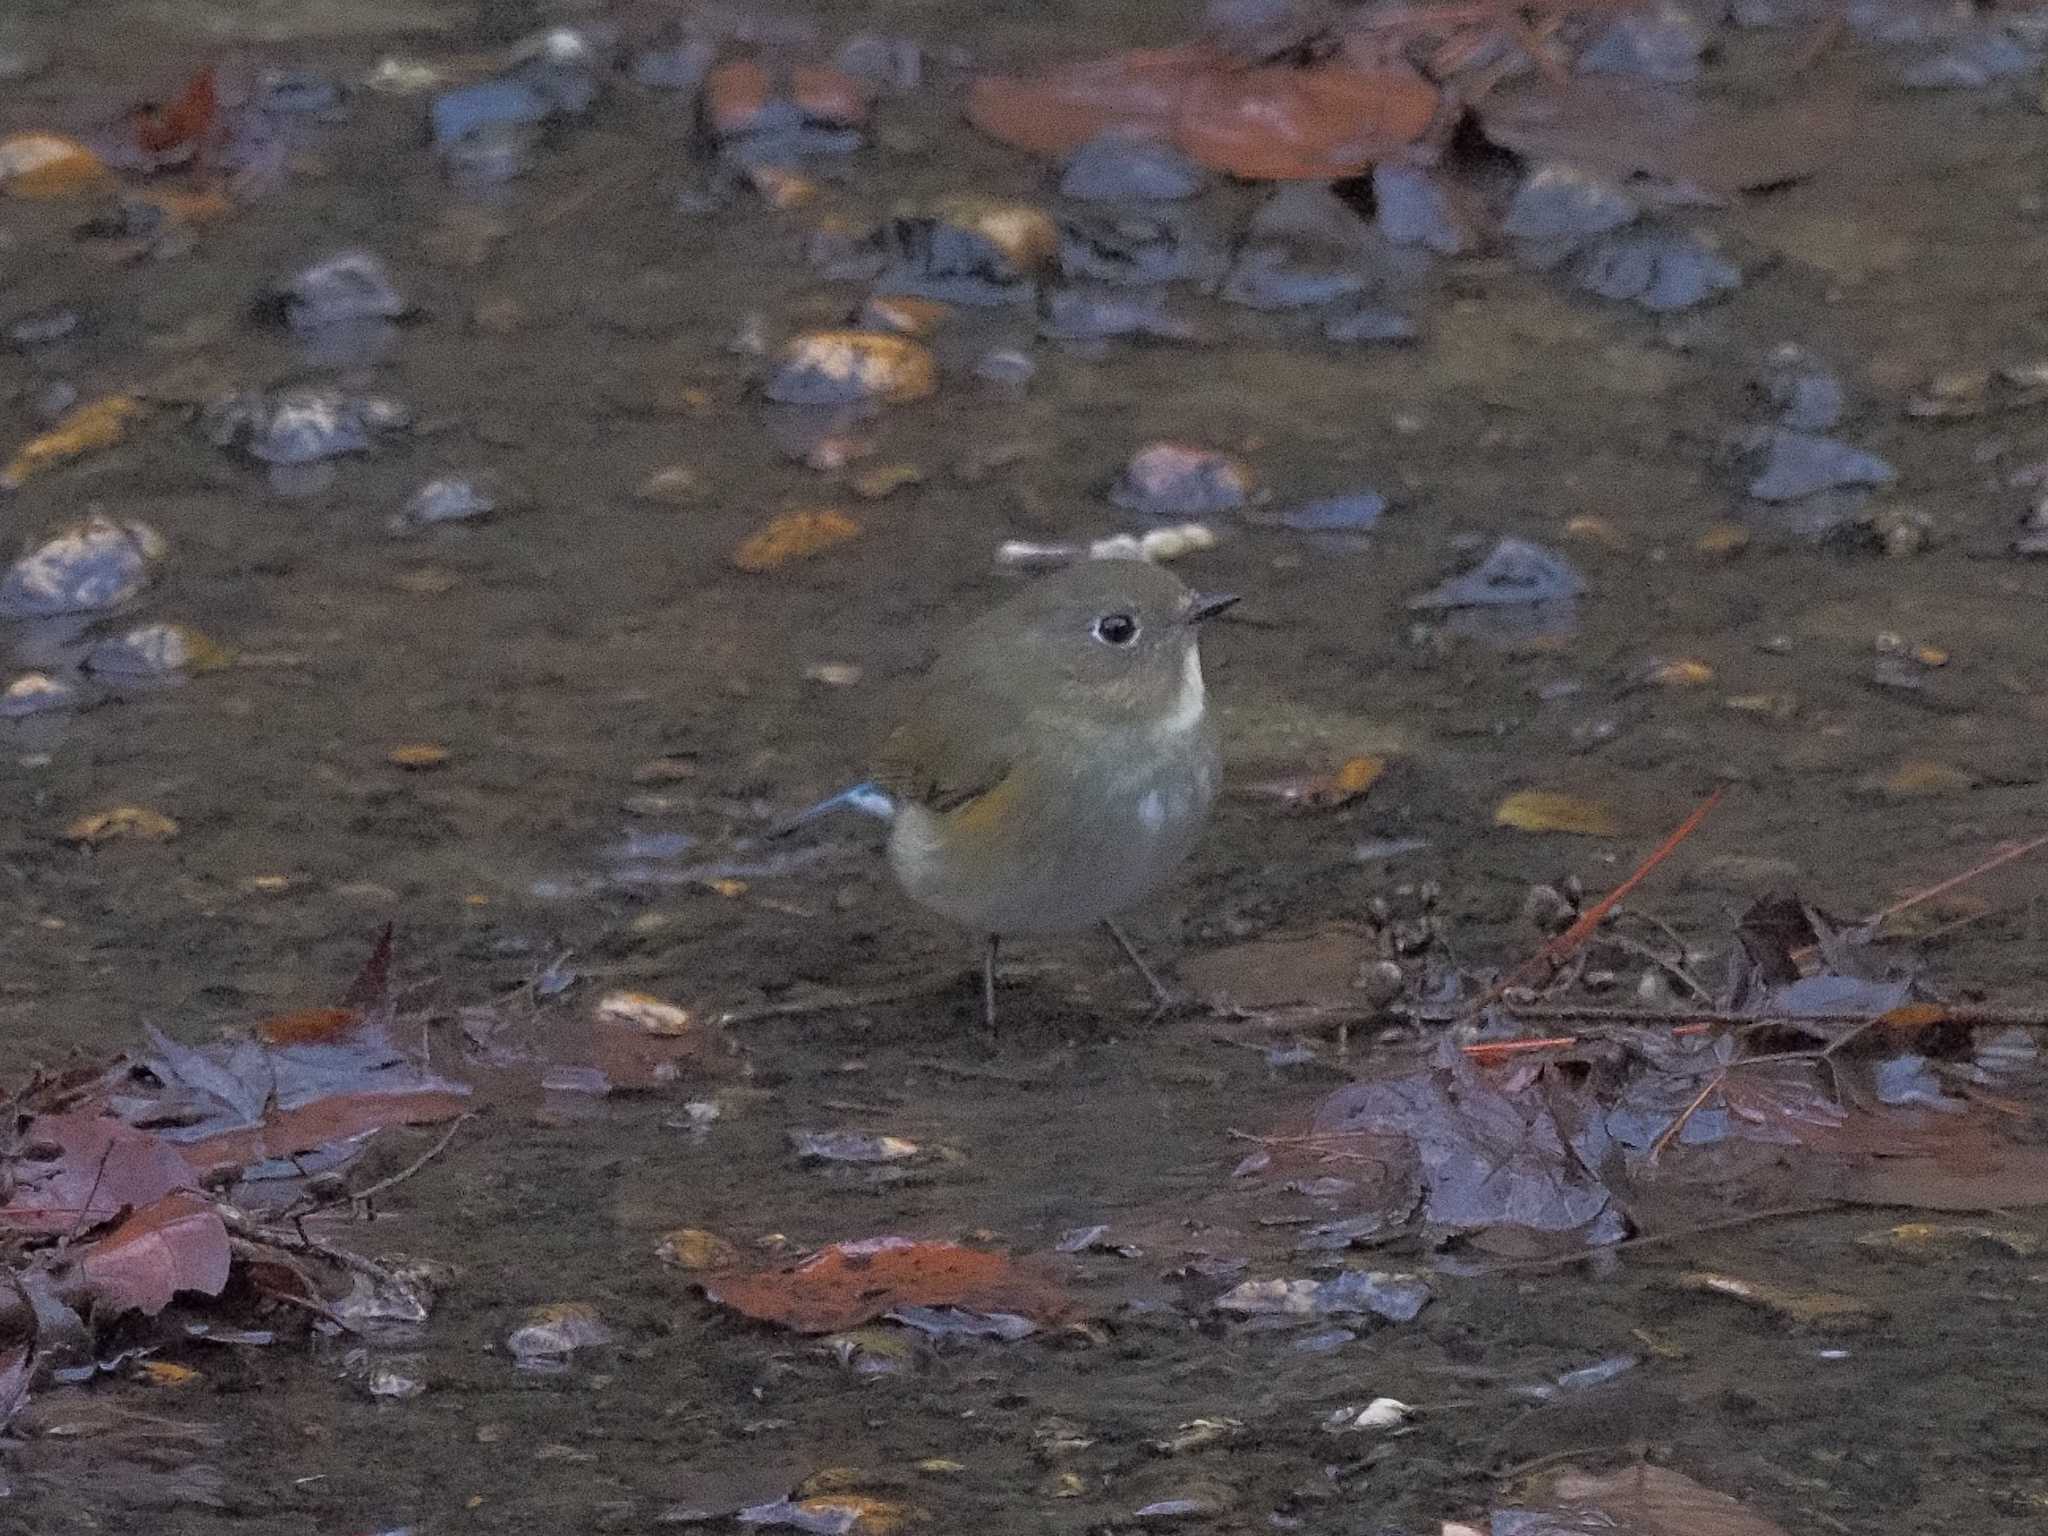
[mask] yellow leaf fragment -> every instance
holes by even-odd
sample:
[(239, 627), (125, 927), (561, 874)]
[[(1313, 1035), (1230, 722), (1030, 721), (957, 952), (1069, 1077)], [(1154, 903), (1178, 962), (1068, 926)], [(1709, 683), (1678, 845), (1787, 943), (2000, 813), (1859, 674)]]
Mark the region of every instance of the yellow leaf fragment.
[(1977, 779), (1966, 770), (1939, 761), (1915, 759), (1906, 761), (1877, 783), (1877, 787), (1886, 795), (1897, 798), (1918, 798), (1963, 792), (1975, 787)]
[(451, 754), (446, 747), (433, 743), (410, 743), (394, 747), (387, 755), (387, 761), (395, 766), (411, 771), (422, 771), (440, 768), (450, 760)]
[(1642, 674), (1642, 680), (1647, 686), (1677, 688), (1702, 686), (1713, 681), (1714, 671), (1709, 664), (1694, 658), (1683, 658), (1655, 663)]
[(135, 1372), (136, 1379), (147, 1385), (163, 1388), (174, 1388), (188, 1385), (199, 1380), (201, 1373), (195, 1369), (167, 1361), (148, 1360), (138, 1363)]
[(64, 135), (37, 131), (0, 136), (0, 191), (29, 199), (50, 199), (96, 190), (111, 180), (110, 170), (86, 144)]
[(1562, 792), (1527, 790), (1512, 794), (1496, 808), (1494, 824), (1530, 833), (1552, 833), (1604, 837), (1618, 835), (1620, 829), (1611, 811), (1602, 804)]
[(66, 841), (94, 848), (117, 839), (165, 842), (175, 838), (179, 831), (178, 824), (172, 819), (146, 807), (125, 805), (79, 817), (67, 826), (64, 835)]
[(1732, 558), (1747, 549), (1752, 539), (1751, 531), (1739, 523), (1719, 522), (1709, 526), (1697, 539), (1694, 547), (1698, 553), (1717, 558)]
[(48, 431), (24, 444), (0, 474), (0, 490), (13, 490), (35, 475), (120, 442), (142, 410), (141, 403), (131, 396), (109, 395), (81, 404), (65, 414)]
[(733, 564), (742, 571), (761, 573), (797, 559), (806, 558), (858, 536), (861, 526), (847, 514), (835, 508), (795, 510), (778, 516), (739, 545), (732, 557)]

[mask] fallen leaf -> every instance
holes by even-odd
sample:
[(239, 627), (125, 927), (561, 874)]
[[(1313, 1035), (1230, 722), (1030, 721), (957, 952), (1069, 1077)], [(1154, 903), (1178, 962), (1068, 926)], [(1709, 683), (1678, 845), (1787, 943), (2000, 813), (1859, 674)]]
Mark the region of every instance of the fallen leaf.
[(135, 1379), (146, 1385), (162, 1388), (177, 1388), (191, 1385), (203, 1378), (198, 1370), (169, 1361), (146, 1360), (138, 1363), (134, 1373)]
[(104, 396), (77, 406), (58, 419), (49, 430), (23, 445), (0, 473), (0, 490), (13, 491), (35, 475), (120, 442), (143, 411), (140, 402), (130, 395)]
[(730, 1241), (703, 1229), (683, 1228), (672, 1231), (665, 1235), (656, 1252), (657, 1258), (665, 1264), (685, 1270), (722, 1270), (737, 1266), (740, 1252)]
[(784, 346), (764, 390), (768, 399), (791, 405), (843, 405), (866, 401), (905, 405), (935, 394), (938, 381), (937, 360), (927, 347), (902, 335), (873, 331), (831, 330), (799, 335)]
[(171, 1144), (159, 1137), (87, 1110), (35, 1116), (22, 1131), (4, 1167), (12, 1194), (0, 1211), (0, 1230), (40, 1234), (86, 1231), (128, 1209), (148, 1206), (193, 1184), (192, 1170)]
[(1849, 1169), (1832, 1194), (1857, 1204), (1909, 1206), (1942, 1211), (1988, 1211), (2048, 1205), (2048, 1146), (2008, 1142), (1970, 1117), (1945, 1117), (1962, 1123), (1941, 1138), (1936, 1151), (1908, 1150), (1903, 1156), (1878, 1155)]
[(320, 1008), (295, 1011), (269, 1017), (255, 1027), (258, 1038), (270, 1045), (294, 1045), (337, 1042), (351, 1035), (364, 1016), (355, 1008)]
[(134, 1310), (154, 1317), (181, 1291), (217, 1296), (228, 1282), (231, 1258), (227, 1230), (215, 1208), (192, 1195), (173, 1194), (139, 1209), (103, 1237), (79, 1252), (77, 1295), (97, 1308), (116, 1313)]
[(1963, 792), (1975, 787), (1978, 779), (1967, 770), (1935, 761), (1914, 759), (1907, 761), (1875, 783), (1875, 787), (1885, 795), (1896, 798), (1918, 798)]
[(734, 565), (742, 571), (757, 573), (768, 571), (790, 561), (808, 557), (858, 536), (861, 526), (844, 512), (831, 508), (791, 511), (775, 518), (740, 544), (731, 558)]
[(1031, 77), (983, 77), (969, 90), (969, 121), (991, 137), (1038, 154), (1066, 154), (1108, 131), (1172, 141), (1207, 167), (1250, 179), (1336, 180), (1356, 174), (1420, 136), (1436, 114), (1437, 89), (1406, 68), (1366, 68), (1341, 57), (1247, 68), (1237, 56), (1208, 43), (1167, 48), (1132, 50)]
[(179, 826), (174, 820), (146, 807), (130, 805), (80, 816), (68, 825), (64, 833), (64, 840), (90, 847), (97, 847), (114, 840), (125, 839), (165, 842), (178, 836)]
[(1496, 808), (1494, 824), (1530, 833), (1552, 833), (1604, 837), (1619, 835), (1619, 827), (1611, 811), (1602, 804), (1561, 792), (1526, 790), (1511, 795)]
[(1333, 772), (1301, 775), (1266, 781), (1250, 786), (1249, 793), (1278, 799), (1290, 805), (1320, 810), (1334, 809), (1368, 793), (1384, 773), (1388, 759), (1377, 755), (1351, 757)]
[(1854, 1331), (1875, 1325), (1883, 1315), (1881, 1307), (1859, 1298), (1839, 1293), (1799, 1290), (1715, 1272), (1693, 1271), (1682, 1274), (1676, 1284), (1687, 1290), (1725, 1296), (1793, 1322), (1827, 1331)]
[(36, 131), (0, 137), (0, 192), (32, 199), (50, 199), (99, 190), (112, 179), (107, 165), (84, 143), (60, 134)]
[(392, 1126), (433, 1124), (453, 1119), (469, 1110), (468, 1091), (451, 1084), (445, 1088), (390, 1092), (337, 1093), (316, 1099), (292, 1109), (272, 1109), (261, 1124), (225, 1131), (177, 1146), (193, 1175), (202, 1176), (237, 1171), (268, 1159), (283, 1158), (337, 1144), (352, 1142)]
[(1417, 139), (1430, 124), (1439, 102), (1436, 88), (1407, 69), (1364, 69), (1333, 59), (1306, 67), (1279, 65), (1207, 75), (1195, 81), (1182, 101), (1174, 129), (1178, 145), (1201, 165), (1246, 179), (1331, 181), (1356, 175)]
[(1591, 1524), (1602, 1530), (1626, 1531), (1632, 1536), (1787, 1536), (1781, 1526), (1751, 1511), (1732, 1497), (1707, 1488), (1679, 1472), (1645, 1463), (1608, 1475), (1593, 1475), (1571, 1467), (1560, 1468), (1551, 1481), (1550, 1498), (1578, 1520), (1562, 1524), (1564, 1529), (1583, 1530)]
[(209, 66), (195, 73), (177, 99), (167, 105), (146, 104), (135, 109), (131, 116), (136, 142), (146, 153), (161, 155), (185, 149), (200, 152), (217, 127), (218, 99), (215, 69)]
[(410, 771), (422, 771), (436, 769), (446, 765), (452, 756), (446, 747), (432, 743), (409, 743), (395, 747), (387, 753), (387, 762)]
[(596, 1012), (598, 1019), (640, 1030), (650, 1035), (674, 1037), (689, 1033), (693, 1019), (687, 1010), (644, 993), (620, 991), (608, 994), (597, 1003)]
[(961, 1307), (979, 1311), (1016, 1313), (1039, 1322), (1059, 1320), (1071, 1307), (1055, 1279), (1000, 1254), (944, 1242), (916, 1242), (897, 1236), (830, 1245), (795, 1266), (710, 1276), (701, 1284), (707, 1298), (747, 1317), (812, 1334), (839, 1332), (880, 1318), (899, 1305)]
[(564, 1356), (578, 1349), (599, 1346), (612, 1342), (614, 1335), (593, 1305), (581, 1302), (563, 1302), (536, 1307), (507, 1338), (507, 1349), (518, 1359), (550, 1358)]

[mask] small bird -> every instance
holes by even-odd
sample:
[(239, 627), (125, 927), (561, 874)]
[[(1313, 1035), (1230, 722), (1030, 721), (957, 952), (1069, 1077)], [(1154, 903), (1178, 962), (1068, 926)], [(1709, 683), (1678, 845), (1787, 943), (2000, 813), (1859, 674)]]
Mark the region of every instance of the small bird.
[(1048, 575), (947, 640), (874, 757), (874, 775), (797, 815), (783, 831), (839, 808), (854, 808), (891, 821), (887, 854), (905, 893), (929, 910), (983, 935), (983, 1013), (989, 1028), (995, 1024), (995, 962), (1002, 937), (1053, 935), (1102, 925), (1163, 1004), (1170, 995), (1113, 920), (1169, 876), (1192, 850), (1219, 786), (1221, 759), (1200, 663), (1197, 626), (1237, 602), (1235, 595), (1198, 595), (1165, 569), (1139, 560), (1086, 560)]

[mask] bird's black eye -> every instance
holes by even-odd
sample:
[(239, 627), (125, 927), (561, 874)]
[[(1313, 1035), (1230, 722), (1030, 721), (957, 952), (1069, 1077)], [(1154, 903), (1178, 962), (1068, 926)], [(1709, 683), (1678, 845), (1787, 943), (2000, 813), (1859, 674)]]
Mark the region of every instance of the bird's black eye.
[(1139, 632), (1139, 626), (1135, 618), (1128, 614), (1118, 612), (1103, 616), (1096, 621), (1093, 628), (1095, 638), (1110, 645), (1127, 646), (1134, 642)]

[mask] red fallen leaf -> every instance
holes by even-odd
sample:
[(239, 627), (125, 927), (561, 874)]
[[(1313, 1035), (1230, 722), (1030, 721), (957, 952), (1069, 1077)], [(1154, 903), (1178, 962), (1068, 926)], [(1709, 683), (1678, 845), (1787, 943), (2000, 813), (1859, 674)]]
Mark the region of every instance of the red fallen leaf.
[(187, 1167), (185, 1180), (239, 1170), (271, 1158), (281, 1158), (360, 1138), (391, 1126), (432, 1124), (452, 1119), (469, 1109), (468, 1095), (452, 1089), (388, 1093), (367, 1092), (330, 1095), (289, 1110), (273, 1110), (262, 1125), (228, 1131), (177, 1147)]
[(755, 59), (735, 59), (719, 65), (710, 71), (704, 82), (701, 99), (705, 124), (720, 138), (746, 132), (759, 120), (769, 104), (772, 86), (768, 71)]
[(1206, 77), (1195, 83), (1183, 101), (1175, 122), (1177, 142), (1191, 157), (1210, 168), (1251, 180), (1333, 180), (1355, 175), (1418, 138), (1431, 122), (1438, 105), (1438, 91), (1415, 73), (1400, 69), (1365, 70), (1334, 60), (1307, 68), (1272, 66)]
[(1064, 154), (1110, 129), (1161, 138), (1169, 137), (1188, 90), (1197, 80), (1232, 68), (1228, 54), (1206, 43), (1167, 48), (1134, 50), (1076, 64), (1036, 77), (990, 76), (976, 80), (970, 89), (966, 111), (972, 125), (994, 138), (1036, 154)]
[(193, 1172), (175, 1148), (164, 1139), (87, 1110), (37, 1116), (30, 1121), (5, 1169), (12, 1184), (12, 1196), (0, 1210), (0, 1231), (46, 1234), (82, 1231), (117, 1216), (123, 1209), (144, 1207), (193, 1184)]
[(163, 154), (183, 148), (202, 149), (213, 132), (218, 118), (218, 96), (215, 69), (210, 65), (194, 75), (178, 98), (164, 107), (148, 103), (135, 109), (131, 115), (138, 147), (151, 154)]
[(387, 923), (363, 968), (352, 982), (343, 999), (343, 1005), (348, 1008), (364, 1010), (375, 1008), (391, 1000), (390, 968), (394, 946), (394, 924)]
[(1051, 1275), (997, 1253), (947, 1243), (886, 1237), (831, 1245), (795, 1265), (754, 1272), (734, 1272), (707, 1277), (701, 1287), (709, 1299), (753, 1319), (813, 1334), (833, 1333), (878, 1319), (899, 1305), (956, 1306), (980, 1311), (1016, 1313), (1044, 1323), (1067, 1316), (1072, 1304)]
[(152, 1316), (162, 1311), (180, 1290), (218, 1296), (228, 1281), (231, 1257), (227, 1231), (218, 1213), (203, 1201), (188, 1195), (170, 1195), (133, 1213), (104, 1237), (78, 1252), (75, 1291), (82, 1298), (109, 1312), (139, 1311)]

